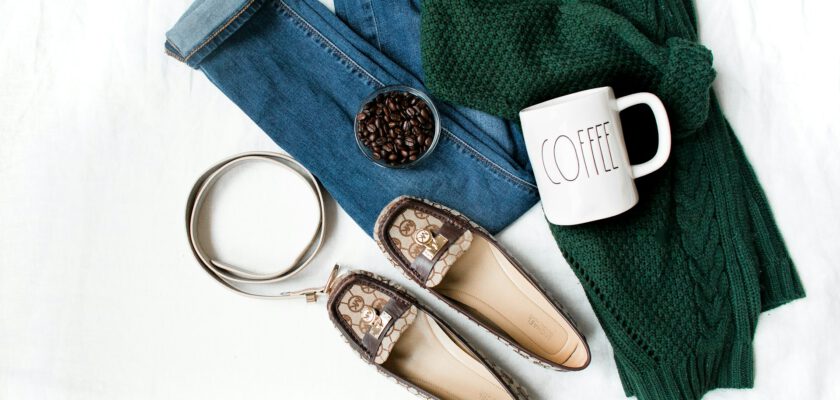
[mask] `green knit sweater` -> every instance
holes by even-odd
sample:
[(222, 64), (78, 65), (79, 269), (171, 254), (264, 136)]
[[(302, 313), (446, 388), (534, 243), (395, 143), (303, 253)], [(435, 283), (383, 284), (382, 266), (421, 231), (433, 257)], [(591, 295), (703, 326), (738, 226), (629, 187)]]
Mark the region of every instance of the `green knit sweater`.
[[(436, 97), (515, 120), (520, 109), (545, 100), (584, 89), (612, 85), (618, 96), (645, 90), (657, 94), (665, 103), (671, 118), (674, 141), (670, 160), (663, 169), (637, 181), (641, 199), (635, 208), (617, 217), (573, 227), (550, 226), (559, 247), (583, 285), (592, 306), (614, 348), (615, 360), (627, 395), (647, 399), (695, 399), (715, 388), (744, 388), (753, 385), (752, 341), (759, 313), (805, 295), (758, 182), (710, 87), (714, 77), (711, 52), (697, 43), (694, 12), (690, 0), (424, 0), (422, 23), (422, 48), (426, 82)], [(648, 113), (632, 109), (622, 113), (625, 137), (636, 163), (649, 158), (656, 147), (655, 129)]]

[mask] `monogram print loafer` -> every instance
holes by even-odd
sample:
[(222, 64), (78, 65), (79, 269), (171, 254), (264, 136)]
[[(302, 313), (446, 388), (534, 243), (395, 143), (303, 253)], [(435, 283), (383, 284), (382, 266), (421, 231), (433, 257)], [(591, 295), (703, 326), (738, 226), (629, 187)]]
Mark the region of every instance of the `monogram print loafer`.
[(366, 361), (375, 365), (378, 370), (420, 397), (431, 399), (451, 400), (458, 399), (516, 400), (527, 399), (527, 393), (505, 374), (490, 363), (467, 342), (432, 312), (424, 307), (400, 288), (377, 276), (366, 272), (356, 271), (339, 278), (331, 285), (328, 309), (332, 321), (349, 343)]
[(395, 200), (385, 207), (376, 222), (374, 236), (381, 249), (393, 264), (413, 280), (455, 309), (496, 335), (522, 355), (543, 366), (559, 370), (572, 371), (584, 369), (590, 363), (590, 353), (586, 340), (560, 305), (552, 299), (520, 265), (491, 235), (459, 213), (444, 206), (420, 199), (404, 196)]

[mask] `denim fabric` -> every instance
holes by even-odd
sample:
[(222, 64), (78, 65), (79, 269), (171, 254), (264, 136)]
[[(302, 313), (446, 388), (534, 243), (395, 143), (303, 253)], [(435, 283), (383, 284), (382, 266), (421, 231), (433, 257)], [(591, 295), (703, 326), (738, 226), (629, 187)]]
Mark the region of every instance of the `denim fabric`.
[[(267, 133), (278, 145), (308, 168), (352, 218), (370, 234), (379, 211), (395, 197), (405, 194), (427, 198), (454, 207), (492, 232), (501, 230), (536, 203), (538, 197), (519, 128), (501, 118), (435, 101), (441, 115), (442, 137), (435, 151), (418, 166), (406, 169), (387, 169), (371, 163), (357, 148), (353, 130), (353, 119), (364, 97), (383, 85), (403, 84), (423, 90), (419, 43), (419, 2), (411, 0), (335, 0), (335, 15), (316, 0), (236, 0), (237, 7), (231, 7), (233, 0), (198, 0), (167, 35), (167, 53), (201, 71)], [(218, 17), (220, 9), (226, 13), (223, 19)]]

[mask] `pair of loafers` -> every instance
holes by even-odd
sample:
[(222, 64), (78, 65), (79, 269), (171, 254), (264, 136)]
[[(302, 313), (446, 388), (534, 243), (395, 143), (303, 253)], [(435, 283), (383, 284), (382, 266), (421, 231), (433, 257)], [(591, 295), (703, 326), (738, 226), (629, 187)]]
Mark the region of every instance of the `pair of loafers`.
[[(488, 233), (455, 210), (425, 200), (404, 196), (393, 201), (382, 211), (375, 225), (374, 236), (382, 251), (394, 265), (412, 280), (453, 308), (492, 333), (520, 354), (545, 367), (565, 371), (576, 371), (587, 367), (590, 361), (590, 352), (585, 339), (561, 305), (552, 299), (504, 248)], [(527, 392), (507, 375), (483, 356), (467, 341), (439, 317), (403, 290), (380, 277), (364, 272), (352, 272), (336, 280), (329, 289), (328, 311), (333, 322), (351, 345), (365, 360), (375, 365), (380, 371), (419, 396), (431, 399), (527, 399)]]

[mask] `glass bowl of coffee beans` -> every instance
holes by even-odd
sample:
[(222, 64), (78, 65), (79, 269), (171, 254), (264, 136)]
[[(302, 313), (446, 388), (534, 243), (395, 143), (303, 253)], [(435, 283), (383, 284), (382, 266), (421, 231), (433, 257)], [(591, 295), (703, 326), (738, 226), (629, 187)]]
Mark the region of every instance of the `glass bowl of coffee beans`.
[(367, 157), (379, 165), (392, 168), (405, 168), (419, 163), (433, 151), (437, 144), (440, 134), (439, 114), (429, 96), (418, 90), (405, 86), (386, 86), (375, 91), (364, 100), (360, 109), (355, 118), (354, 128), (356, 140), (359, 148)]

